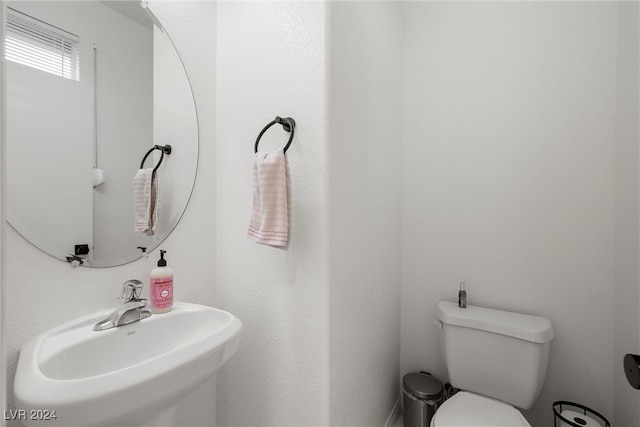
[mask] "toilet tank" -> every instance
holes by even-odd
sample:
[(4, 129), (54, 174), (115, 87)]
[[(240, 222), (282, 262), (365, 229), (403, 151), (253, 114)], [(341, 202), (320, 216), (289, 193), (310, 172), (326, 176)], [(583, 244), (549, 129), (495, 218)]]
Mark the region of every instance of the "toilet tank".
[(460, 309), (456, 303), (440, 301), (438, 305), (437, 316), (439, 320), (441, 345), (450, 383), (457, 388), (494, 398), (525, 410), (532, 407), (540, 392), (546, 375), (550, 344), (554, 334), (551, 322), (546, 318), (473, 306)]

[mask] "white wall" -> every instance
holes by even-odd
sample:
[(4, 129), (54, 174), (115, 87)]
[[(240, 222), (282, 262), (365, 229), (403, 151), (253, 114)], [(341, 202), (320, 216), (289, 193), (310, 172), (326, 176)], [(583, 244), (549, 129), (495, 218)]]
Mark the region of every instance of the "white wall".
[[(329, 306), (328, 285), (329, 278), (327, 125), (325, 44), (328, 6), (321, 2), (234, 2), (218, 2), (217, 65), (217, 195), (217, 275), (218, 305), (236, 314), (243, 322), (242, 345), (218, 378), (218, 425), (326, 425), (328, 421)], [(262, 128), (278, 115), (296, 119), (295, 137), (287, 153), (291, 182), (290, 235), (288, 246), (282, 249), (256, 244), (247, 237), (252, 195), (252, 165), (255, 139)], [(260, 151), (270, 151), (284, 147), (289, 136), (277, 124), (262, 137)]]
[(330, 7), (329, 92), (330, 212), (330, 426), (371, 426), (384, 424), (399, 396), (398, 387), (400, 359), (400, 195), (402, 124), (402, 4), (395, 2), (333, 2)]
[(640, 88), (638, 82), (640, 78), (639, 53), (639, 15), (639, 2), (621, 2), (618, 7), (617, 109), (616, 132), (615, 183), (615, 275), (614, 302), (614, 345), (613, 360), (614, 382), (614, 410), (613, 425), (624, 426), (640, 425), (640, 394), (628, 384), (622, 368), (623, 358), (626, 353), (640, 353), (640, 308), (639, 304), (640, 292), (639, 285), (640, 281), (639, 262), (640, 257), (639, 204), (639, 170), (640, 111), (639, 106)]
[[(200, 154), (199, 173), (194, 194), (179, 227), (160, 247), (168, 251), (169, 264), (174, 268), (175, 300), (215, 305), (215, 228), (215, 159), (215, 86), (211, 84), (215, 71), (215, 4), (208, 2), (152, 2), (152, 7), (172, 38), (181, 54), (193, 86), (198, 113), (202, 119), (200, 123)], [(157, 250), (150, 257), (120, 267), (103, 269), (72, 268), (67, 264), (47, 256), (26, 242), (5, 224), (1, 234), (4, 239), (2, 281), (4, 295), (2, 299), (5, 331), (3, 347), (8, 359), (8, 371), (2, 378), (7, 383), (9, 404), (13, 403), (12, 384), (19, 348), (36, 335), (56, 325), (77, 317), (116, 306), (122, 282), (130, 278), (137, 278), (146, 282), (158, 256)], [(184, 403), (189, 410), (181, 410), (181, 425), (212, 425), (215, 416), (213, 412), (214, 388), (209, 382), (192, 400)]]
[(446, 379), (433, 319), (438, 300), (456, 300), (457, 282), (466, 281), (469, 304), (541, 315), (550, 318), (556, 331), (546, 382), (536, 406), (525, 414), (534, 427), (552, 424), (551, 402), (562, 399), (583, 403), (611, 418), (613, 409), (613, 333), (614, 153), (615, 145), (617, 4), (598, 2), (435, 3), (405, 3), (405, 97), (402, 271), (402, 372), (424, 369)]

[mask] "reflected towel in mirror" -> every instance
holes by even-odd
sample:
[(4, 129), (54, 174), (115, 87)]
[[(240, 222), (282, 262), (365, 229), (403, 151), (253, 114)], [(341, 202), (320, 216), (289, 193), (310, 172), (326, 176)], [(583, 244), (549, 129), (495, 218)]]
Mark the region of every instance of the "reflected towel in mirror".
[(134, 208), (135, 212), (134, 231), (143, 233), (150, 236), (154, 235), (157, 218), (157, 190), (157, 180), (152, 168), (138, 170), (134, 178)]

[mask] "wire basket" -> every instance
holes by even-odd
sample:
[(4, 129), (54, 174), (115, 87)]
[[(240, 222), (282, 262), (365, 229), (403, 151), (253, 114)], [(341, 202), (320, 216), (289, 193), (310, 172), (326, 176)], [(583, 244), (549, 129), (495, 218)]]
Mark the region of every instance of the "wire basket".
[[(585, 406), (576, 403), (565, 401), (557, 401), (553, 403), (554, 421), (554, 427), (562, 427), (566, 426), (575, 427), (584, 427), (588, 424), (584, 419), (580, 418), (579, 414), (583, 414), (584, 416), (597, 421), (601, 427), (611, 427), (609, 421), (599, 413)], [(573, 416), (571, 420), (562, 415), (563, 411), (569, 411), (577, 413), (577, 416)]]

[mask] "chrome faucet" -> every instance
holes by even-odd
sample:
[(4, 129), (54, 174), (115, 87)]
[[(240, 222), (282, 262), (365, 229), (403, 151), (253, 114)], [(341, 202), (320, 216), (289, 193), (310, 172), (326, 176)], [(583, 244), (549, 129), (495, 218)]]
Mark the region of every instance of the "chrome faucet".
[(109, 329), (141, 320), (151, 316), (151, 312), (145, 308), (148, 303), (146, 299), (139, 298), (143, 286), (142, 282), (138, 280), (133, 279), (126, 281), (123, 285), (123, 292), (121, 297), (122, 303), (106, 318), (96, 324), (93, 329), (95, 331), (100, 331)]

